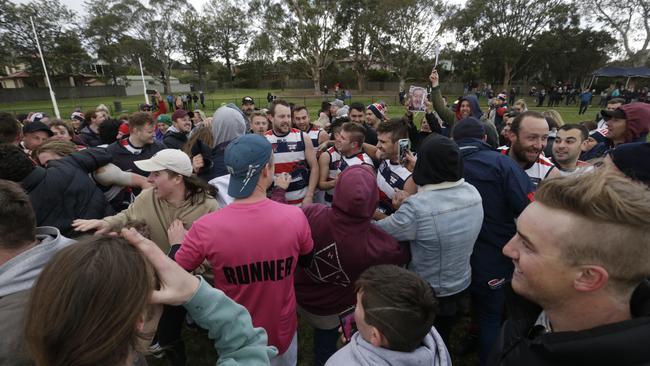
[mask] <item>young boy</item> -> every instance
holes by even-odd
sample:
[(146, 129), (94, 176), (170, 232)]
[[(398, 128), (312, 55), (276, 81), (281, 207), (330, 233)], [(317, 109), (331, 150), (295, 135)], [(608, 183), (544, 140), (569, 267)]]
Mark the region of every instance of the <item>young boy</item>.
[(443, 340), (433, 326), (436, 303), (433, 291), (427, 282), (418, 277), (415, 273), (394, 265), (379, 265), (371, 267), (364, 272), (356, 283), (357, 293), (357, 302), (354, 316), (358, 330), (351, 338), (350, 343), (343, 347), (330, 358), (325, 365), (364, 365), (369, 364), (384, 365), (419, 364), (426, 365), (451, 366), (451, 359)]

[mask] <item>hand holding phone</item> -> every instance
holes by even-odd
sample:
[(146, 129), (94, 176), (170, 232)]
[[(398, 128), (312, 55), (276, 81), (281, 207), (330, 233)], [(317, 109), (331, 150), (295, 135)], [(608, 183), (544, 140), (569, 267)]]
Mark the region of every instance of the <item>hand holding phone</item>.
[(355, 319), (354, 315), (355, 311), (355, 307), (354, 306), (347, 309), (339, 314), (339, 319), (340, 321), (342, 334), (346, 342), (346, 343), (350, 341), (353, 334), (357, 332), (357, 328)]
[(411, 144), (409, 139), (399, 139), (398, 142), (398, 155), (399, 163), (404, 166), (405, 166), (407, 162), (406, 159), (407, 152), (410, 151)]

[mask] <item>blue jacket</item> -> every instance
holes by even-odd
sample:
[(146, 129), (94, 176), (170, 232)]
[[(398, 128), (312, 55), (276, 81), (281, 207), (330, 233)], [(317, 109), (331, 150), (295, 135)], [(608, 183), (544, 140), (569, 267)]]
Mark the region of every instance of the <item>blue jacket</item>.
[(523, 169), (510, 157), (500, 154), (485, 143), (477, 139), (461, 139), (458, 143), (463, 160), (464, 168), (464, 179), (478, 190), (482, 198), (484, 217), (482, 227), (475, 245), (471, 260), (473, 276), (474, 280), (487, 282), (492, 279), (508, 278), (512, 276), (513, 266), (512, 261), (501, 253), (502, 248), (516, 233), (515, 219), (526, 207), (533, 195), (534, 187), (530, 179)]
[(397, 211), (386, 218), (375, 223), (398, 241), (410, 241), (412, 259), (408, 267), (431, 285), (438, 297), (453, 296), (469, 287), (471, 280), (470, 256), (483, 222), (483, 209), (479, 192), (470, 184), (461, 179), (456, 182), (446, 182), (418, 187), (418, 192), (405, 200)]

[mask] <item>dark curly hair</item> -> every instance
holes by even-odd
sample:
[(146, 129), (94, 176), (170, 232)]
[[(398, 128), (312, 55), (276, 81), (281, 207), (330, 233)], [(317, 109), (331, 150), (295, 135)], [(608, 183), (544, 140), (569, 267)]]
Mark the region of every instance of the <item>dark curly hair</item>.
[(0, 179), (11, 180), (9, 181), (20, 182), (34, 170), (35, 164), (28, 155), (23, 152), (18, 146), (12, 144), (4, 143), (0, 145)]

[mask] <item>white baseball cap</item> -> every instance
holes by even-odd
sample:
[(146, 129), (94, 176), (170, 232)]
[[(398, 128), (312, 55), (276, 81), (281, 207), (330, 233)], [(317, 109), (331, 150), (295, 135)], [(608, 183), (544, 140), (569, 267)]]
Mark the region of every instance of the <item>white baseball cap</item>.
[(182, 151), (175, 149), (165, 149), (158, 152), (149, 159), (137, 161), (134, 162), (137, 167), (143, 171), (152, 172), (164, 170), (169, 170), (184, 176), (190, 177), (193, 172), (192, 164), (190, 158)]

